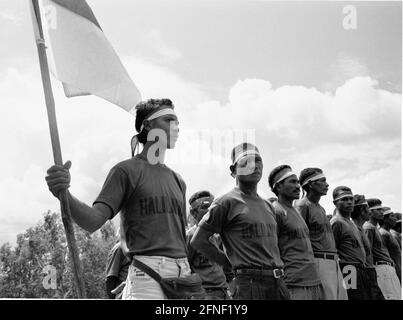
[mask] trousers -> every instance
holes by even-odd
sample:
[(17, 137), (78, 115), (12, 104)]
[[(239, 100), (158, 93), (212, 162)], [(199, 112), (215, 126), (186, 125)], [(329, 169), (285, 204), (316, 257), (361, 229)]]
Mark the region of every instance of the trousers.
[[(145, 273), (131, 264), (129, 267), (125, 288), (123, 289), (122, 300), (166, 300), (167, 298), (158, 282), (157, 282)], [(138, 255), (133, 257), (147, 265), (163, 277), (182, 277), (190, 274), (191, 270), (187, 258), (181, 258), (177, 259), (160, 256), (144, 256)]]

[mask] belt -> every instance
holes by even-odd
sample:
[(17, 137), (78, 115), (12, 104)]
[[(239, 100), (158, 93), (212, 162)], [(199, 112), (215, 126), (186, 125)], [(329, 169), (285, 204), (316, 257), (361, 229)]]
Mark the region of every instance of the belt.
[(235, 269), (235, 275), (245, 275), (264, 276), (272, 276), (277, 279), (283, 277), (284, 275), (284, 270), (280, 268), (270, 269), (261, 269), (245, 268), (241, 268), (239, 269)]
[(379, 262), (375, 262), (376, 267), (378, 265), (388, 265), (393, 267), (394, 266), (393, 263), (392, 263), (385, 261), (377, 261)]
[(314, 253), (314, 257), (317, 258), (327, 259), (332, 260), (337, 260), (338, 256), (337, 254), (323, 253)]

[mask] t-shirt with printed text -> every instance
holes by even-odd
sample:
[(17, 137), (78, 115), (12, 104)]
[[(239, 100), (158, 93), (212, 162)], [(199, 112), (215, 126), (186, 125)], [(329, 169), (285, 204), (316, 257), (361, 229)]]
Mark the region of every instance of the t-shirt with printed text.
[(314, 260), (313, 251), (309, 235), (309, 230), (304, 220), (295, 208), (283, 205), (277, 201), (273, 203), (275, 209), (277, 225), (278, 225), (278, 238), (281, 257), (285, 265), (285, 281), (287, 285), (294, 286), (314, 286), (321, 283), (315, 261)]
[(110, 171), (99, 195), (94, 203), (101, 202), (110, 207), (114, 216), (120, 212), (124, 238), (130, 254), (152, 256), (164, 256), (172, 258), (181, 258), (186, 257), (186, 236), (185, 232), (186, 218), (186, 202), (185, 197), (186, 185), (179, 175), (164, 165), (160, 164), (152, 165), (139, 154), (129, 160), (123, 161), (114, 166)]
[(377, 227), (373, 225), (370, 221), (366, 221), (363, 225), (363, 228), (366, 234), (370, 244), (373, 256), (373, 259), (375, 264), (378, 262), (382, 261), (386, 262), (393, 263), (393, 261), (390, 256), (384, 244), (383, 244), (381, 236)]
[(356, 264), (364, 266), (366, 259), (366, 255), (359, 231), (354, 223), (349, 219), (345, 218), (338, 213), (332, 217), (331, 221), (330, 221), (334, 235), (336, 246), (340, 259), (340, 263), (345, 264)]
[(327, 218), (325, 209), (321, 205), (317, 203), (311, 202), (306, 196), (304, 198), (295, 202), (294, 205), (295, 209), (297, 210), (304, 219), (308, 227), (309, 231), (312, 248), (314, 252), (323, 253), (337, 253), (333, 234), (329, 219)]
[(266, 268), (283, 267), (283, 263), (280, 257), (277, 240), (277, 226), (272, 206), (269, 202), (260, 197), (256, 198), (245, 194), (237, 186), (234, 189), (222, 196), (215, 199), (208, 211), (200, 222), (199, 227), (211, 232), (220, 234), (228, 257), (232, 265), (233, 269), (244, 268)]

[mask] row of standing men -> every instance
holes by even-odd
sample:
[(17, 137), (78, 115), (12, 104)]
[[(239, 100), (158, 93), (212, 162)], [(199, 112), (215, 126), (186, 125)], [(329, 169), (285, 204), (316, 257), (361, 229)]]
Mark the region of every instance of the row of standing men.
[[(231, 174), (236, 179), (236, 186), (229, 192), (215, 199), (209, 191), (203, 190), (192, 195), (189, 200), (194, 225), (187, 229), (187, 255), (192, 271), (198, 273), (202, 279), (207, 299), (266, 299), (279, 300), (284, 299), (307, 300), (368, 300), (401, 299), (401, 235), (395, 230), (401, 221), (390, 208), (382, 206), (381, 200), (373, 198), (367, 199), (362, 195), (354, 194), (349, 187), (341, 186), (335, 188), (332, 195), (335, 208), (332, 216), (326, 214), (325, 209), (319, 204), (321, 197), (327, 194), (329, 186), (326, 181), (326, 177), (320, 168), (305, 168), (298, 176), (289, 165), (279, 165), (271, 171), (268, 180), (269, 185), (276, 197), (265, 200), (257, 194), (257, 186), (262, 176), (263, 162), (257, 147), (248, 143), (243, 143), (234, 148), (231, 155), (232, 159)], [(112, 249), (107, 266), (107, 292), (112, 299), (119, 290), (112, 292), (114, 288), (123, 286), (130, 260), (122, 254), (119, 244)], [(305, 195), (300, 200), (301, 187)]]

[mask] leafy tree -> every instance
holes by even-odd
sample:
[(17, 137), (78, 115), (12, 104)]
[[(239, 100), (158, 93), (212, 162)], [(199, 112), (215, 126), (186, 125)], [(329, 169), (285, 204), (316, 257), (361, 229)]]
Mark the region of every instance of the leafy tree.
[[(75, 298), (74, 281), (63, 225), (59, 214), (48, 211), (37, 225), (18, 235), (15, 248), (12, 248), (8, 242), (0, 247), (0, 297), (5, 298)], [(106, 261), (109, 251), (117, 240), (112, 223), (107, 223), (100, 231), (90, 234), (77, 226), (74, 227), (79, 254), (83, 270), (83, 276), (88, 298), (107, 298), (104, 287), (105, 279), (105, 269)], [(55, 289), (43, 286), (49, 276), (45, 272), (48, 265), (56, 270)]]

